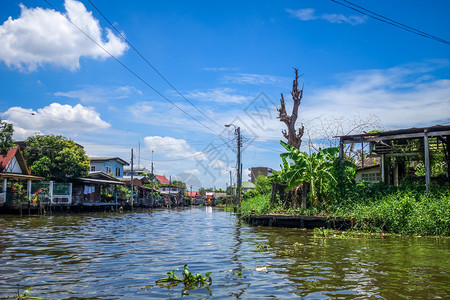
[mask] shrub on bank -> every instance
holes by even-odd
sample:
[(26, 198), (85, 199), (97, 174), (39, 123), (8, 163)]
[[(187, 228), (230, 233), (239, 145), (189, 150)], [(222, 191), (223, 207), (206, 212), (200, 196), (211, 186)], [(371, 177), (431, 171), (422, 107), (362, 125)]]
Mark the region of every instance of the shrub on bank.
[(251, 214), (253, 210), (254, 214), (265, 214), (271, 212), (270, 197), (269, 193), (264, 195), (257, 195), (251, 198), (249, 198), (245, 200), (241, 203), (241, 206), (240, 211), (243, 216), (247, 216)]
[(403, 191), (397, 191), (396, 193), (383, 196), (368, 203), (357, 203), (352, 207), (343, 215), (355, 221), (355, 229), (365, 230), (375, 232), (386, 232), (402, 234), (442, 236), (450, 236), (450, 196), (446, 193), (435, 193), (427, 195)]

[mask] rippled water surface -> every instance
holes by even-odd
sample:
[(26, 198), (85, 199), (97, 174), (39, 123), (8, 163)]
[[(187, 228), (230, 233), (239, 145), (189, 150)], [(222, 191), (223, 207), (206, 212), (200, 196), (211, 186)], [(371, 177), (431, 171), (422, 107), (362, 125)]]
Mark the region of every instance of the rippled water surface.
[[(0, 298), (13, 297), (19, 283), (22, 288), (32, 286), (29, 295), (50, 299), (71, 298), (99, 299), (194, 298), (237, 298), (250, 299), (261, 298), (352, 299), (383, 298), (387, 299), (408, 298), (415, 299), (448, 298), (450, 294), (450, 242), (448, 238), (401, 237), (323, 238), (315, 238), (311, 231), (284, 228), (252, 227), (238, 220), (234, 214), (209, 207), (192, 208), (115, 214), (94, 214), (39, 216), (30, 217), (0, 216)], [(212, 286), (185, 291), (183, 285), (169, 288), (155, 285), (155, 280), (166, 277), (167, 272), (175, 268), (182, 269), (185, 263), (193, 273), (212, 272)], [(176, 273), (181, 278), (181, 270)]]

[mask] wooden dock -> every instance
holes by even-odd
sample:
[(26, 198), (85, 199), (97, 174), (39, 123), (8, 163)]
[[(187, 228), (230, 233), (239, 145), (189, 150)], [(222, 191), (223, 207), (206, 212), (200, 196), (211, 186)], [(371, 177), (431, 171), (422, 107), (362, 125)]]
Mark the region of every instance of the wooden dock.
[(329, 228), (341, 230), (345, 230), (351, 228), (352, 223), (351, 220), (347, 220), (342, 218), (336, 217), (305, 216), (292, 215), (278, 214), (269, 214), (261, 215), (253, 214), (246, 218), (248, 223), (254, 226), (267, 226), (278, 227), (301, 228), (311, 229), (318, 228)]

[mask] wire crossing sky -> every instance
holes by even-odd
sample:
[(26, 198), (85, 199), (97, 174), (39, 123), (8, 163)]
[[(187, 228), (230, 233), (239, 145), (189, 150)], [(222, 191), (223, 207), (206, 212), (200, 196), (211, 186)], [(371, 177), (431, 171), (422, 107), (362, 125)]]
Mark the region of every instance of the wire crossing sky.
[[(370, 10), (364, 8), (349, 1), (341, 0), (346, 3), (343, 3), (336, 0), (331, 0), (331, 1), (349, 8), (358, 12), (362, 14), (370, 17), (380, 21), (394, 26), (421, 36), (432, 39), (445, 44), (450, 45), (449, 41), (439, 38), (433, 35), (429, 34), (417, 29), (395, 21), (389, 18), (385, 17)], [(348, 3), (349, 5), (344, 4)]]

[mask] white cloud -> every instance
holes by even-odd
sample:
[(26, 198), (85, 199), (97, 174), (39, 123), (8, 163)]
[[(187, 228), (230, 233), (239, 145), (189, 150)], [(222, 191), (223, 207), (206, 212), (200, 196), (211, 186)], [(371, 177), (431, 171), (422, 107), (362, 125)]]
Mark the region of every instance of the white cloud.
[(301, 108), (305, 119), (312, 119), (323, 114), (330, 116), (353, 116), (359, 113), (363, 115), (374, 115), (379, 117), (383, 126), (389, 129), (426, 125), (433, 125), (449, 120), (450, 94), (450, 79), (436, 79), (425, 74), (431, 67), (428, 63), (423, 66), (415, 65), (396, 67), (384, 70), (369, 70), (341, 75), (344, 80), (340, 85), (326, 87), (316, 91), (310, 95), (306, 95)]
[(195, 159), (199, 160), (206, 159), (206, 154), (202, 152), (197, 152), (193, 147), (189, 145), (187, 141), (183, 139), (178, 139), (171, 137), (152, 136), (148, 136), (144, 138), (145, 147), (150, 151), (153, 151), (158, 154), (161, 154), (168, 158), (174, 159), (183, 158), (194, 160)]
[(184, 173), (195, 175), (200, 175), (200, 171), (197, 169), (188, 169), (190, 170), (185, 170)]
[(315, 10), (312, 8), (308, 8), (304, 9), (300, 9), (296, 10), (286, 9), (286, 13), (287, 12), (292, 16), (300, 20), (305, 21), (314, 20), (318, 18), (315, 14)]
[(82, 89), (69, 91), (65, 92), (55, 92), (54, 95), (57, 96), (61, 96), (75, 99), (79, 99), (80, 101), (85, 103), (90, 102), (106, 102), (110, 100), (115, 100), (128, 98), (136, 94), (142, 95), (141, 91), (131, 86), (109, 87), (110, 88), (102, 87), (91, 86)]
[[(79, 60), (81, 56), (96, 59), (110, 57), (107, 53), (89, 39), (80, 31), (71, 24), (58, 12), (52, 9), (34, 8), (28, 8), (21, 4), (21, 14), (16, 20), (10, 17), (0, 27), (0, 58), (7, 66), (17, 68), (22, 71), (35, 71), (38, 67), (48, 64), (64, 67), (74, 71), (80, 67)], [(106, 29), (106, 39), (104, 33), (98, 22), (80, 1), (66, 0), (64, 5), (66, 10), (65, 16), (87, 34), (112, 55), (121, 56), (129, 47), (108, 29)]]
[(46, 134), (51, 134), (65, 132), (83, 132), (109, 128), (110, 124), (104, 121), (100, 118), (100, 114), (95, 111), (94, 108), (86, 107), (79, 104), (74, 106), (66, 105), (62, 105), (58, 103), (53, 103), (48, 106), (41, 108), (36, 111), (29, 109), (18, 107), (12, 107), (2, 114), (9, 122), (13, 123), (15, 132), (14, 135), (15, 139), (20, 140), (39, 132)]
[(224, 169), (229, 166), (223, 161), (218, 159), (213, 159), (215, 160), (211, 160), (208, 165), (211, 167), (212, 167), (216, 169)]
[(353, 15), (348, 17), (342, 14), (331, 14), (325, 13), (320, 15), (316, 15), (314, 9), (310, 8), (304, 9), (297, 9), (299, 10), (286, 9), (286, 11), (293, 17), (303, 21), (308, 21), (312, 20), (321, 19), (327, 21), (331, 23), (347, 23), (353, 25), (357, 25), (363, 23), (367, 20), (367, 17), (365, 16), (362, 17)]
[(233, 71), (236, 71), (237, 69), (238, 68), (226, 67), (206, 67), (201, 69), (204, 71), (217, 72)]
[(184, 95), (189, 99), (193, 99), (201, 101), (205, 101), (219, 103), (242, 103), (252, 98), (250, 97), (236, 94), (234, 89), (230, 88), (217, 88), (215, 89), (211, 89), (204, 91), (196, 90), (189, 92)]
[(239, 74), (223, 76), (225, 81), (230, 83), (247, 84), (259, 85), (266, 84), (274, 84), (282, 82), (282, 79), (276, 76), (270, 75), (253, 74), (243, 73), (237, 73)]
[[(176, 103), (177, 107), (174, 106), (166, 102), (156, 101), (145, 101), (136, 103), (126, 108), (132, 118), (127, 117), (126, 122), (132, 122), (140, 124), (145, 124), (155, 126), (159, 128), (171, 128), (185, 131), (198, 132), (205, 132), (205, 130), (209, 131), (180, 110), (176, 107), (180, 108), (184, 111), (207, 126), (213, 127), (201, 113), (188, 104), (180, 103)], [(210, 111), (207, 107), (199, 106), (202, 111), (209, 116), (214, 119), (214, 113)]]
[(356, 25), (364, 23), (366, 21), (366, 17), (354, 16), (350, 16), (348, 17), (341, 14), (322, 14), (320, 18), (327, 21), (331, 23), (348, 23), (352, 25)]

